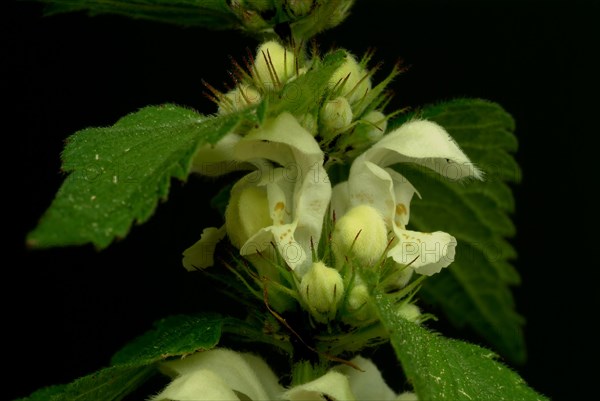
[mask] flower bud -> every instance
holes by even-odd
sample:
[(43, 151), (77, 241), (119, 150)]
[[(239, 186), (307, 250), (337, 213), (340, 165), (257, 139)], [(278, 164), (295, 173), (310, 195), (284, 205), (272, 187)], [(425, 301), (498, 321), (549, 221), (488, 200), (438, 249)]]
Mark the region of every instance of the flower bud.
[(327, 133), (332, 133), (350, 125), (353, 118), (352, 109), (346, 98), (342, 97), (337, 98), (329, 101), (322, 107), (320, 115), (321, 121), (325, 131), (322, 135), (326, 138), (328, 137)]
[(346, 257), (352, 258), (361, 266), (371, 266), (380, 259), (387, 246), (387, 232), (384, 220), (376, 209), (368, 205), (359, 205), (351, 209), (341, 218), (336, 222), (333, 234), (334, 252), (335, 252), (338, 265), (343, 265)]
[(347, 298), (347, 304), (346, 306), (347, 310), (350, 314), (343, 317), (344, 321), (347, 323), (355, 326), (369, 319), (370, 317), (375, 316), (375, 312), (372, 306), (369, 302), (370, 297), (367, 286), (359, 279), (358, 279), (354, 286), (351, 288)]
[(291, 77), (295, 74), (295, 58), (294, 54), (275, 41), (269, 41), (264, 43), (258, 48), (255, 60), (254, 71), (258, 78), (263, 84), (267, 88), (271, 89), (280, 87)]
[(351, 104), (356, 102), (363, 98), (366, 92), (371, 89), (371, 81), (366, 70), (360, 66), (360, 65), (353, 56), (348, 54), (345, 62), (333, 75), (329, 82), (332, 87), (340, 90), (340, 95), (346, 97)]
[(370, 112), (361, 119), (368, 123), (363, 125), (365, 130), (365, 138), (371, 142), (376, 142), (382, 137), (384, 133), (387, 128), (387, 120), (385, 116), (382, 112), (374, 110)]
[(325, 323), (334, 318), (337, 311), (338, 304), (343, 297), (344, 287), (343, 280), (340, 274), (336, 269), (328, 267), (323, 262), (316, 262), (303, 277), (300, 284), (300, 291), (302, 298), (307, 305), (311, 314), (318, 322)]
[(261, 101), (261, 95), (257, 90), (247, 85), (242, 84), (224, 95), (226, 99), (220, 102), (218, 113), (223, 114), (230, 112), (238, 111), (248, 106), (256, 104)]
[(226, 231), (233, 245), (240, 248), (255, 234), (263, 228), (272, 225), (272, 220), (269, 214), (269, 208), (266, 190), (262, 187), (248, 186), (239, 191), (232, 191), (231, 198), (226, 210), (225, 219)]
[(415, 305), (410, 303), (404, 303), (397, 309), (396, 313), (401, 317), (411, 322), (415, 323), (419, 323), (421, 314), (420, 308)]

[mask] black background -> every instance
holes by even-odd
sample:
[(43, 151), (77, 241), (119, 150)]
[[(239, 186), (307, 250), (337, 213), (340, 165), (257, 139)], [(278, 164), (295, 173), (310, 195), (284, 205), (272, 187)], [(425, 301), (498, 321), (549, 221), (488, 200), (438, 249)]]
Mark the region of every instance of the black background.
[[(191, 178), (185, 186), (174, 181), (169, 202), (161, 205), (151, 222), (134, 228), (128, 238), (99, 253), (90, 247), (26, 252), (23, 239), (49, 204), (63, 178), (59, 172), (59, 156), (65, 137), (84, 127), (110, 125), (122, 116), (146, 105), (173, 102), (208, 113), (216, 109), (202, 94), (201, 78), (218, 87), (227, 79), (228, 55), (238, 56), (257, 44), (238, 32), (209, 32), (111, 16), (89, 18), (80, 13), (43, 18), (40, 4), (11, 1), (3, 7), (1, 74), (4, 179), (3, 184), (4, 211), (3, 314), (2, 362), (11, 377), (3, 380), (7, 399), (25, 395), (42, 386), (69, 381), (106, 365), (112, 353), (163, 316), (215, 307), (214, 291), (196, 275), (187, 274), (180, 264), (181, 249), (194, 242), (205, 225), (219, 224), (219, 216), (206, 205), (215, 185), (209, 181)], [(517, 156), (523, 170), (523, 182), (516, 187), (518, 235), (514, 242), (521, 256), (517, 263), (524, 283), (515, 290), (518, 309), (527, 319), (528, 364), (514, 367), (538, 391), (556, 399), (589, 399), (593, 385), (589, 378), (594, 368), (582, 367), (582, 361), (593, 356), (591, 320), (597, 315), (585, 309), (597, 306), (597, 296), (586, 297), (598, 265), (592, 238), (584, 228), (595, 226), (597, 218), (585, 206), (594, 196), (588, 192), (597, 185), (594, 143), (597, 137), (593, 58), (600, 48), (595, 25), (600, 17), (595, 1), (464, 1), (418, 0), (390, 2), (359, 0), (353, 14), (343, 25), (320, 36), (322, 43), (340, 45), (359, 55), (372, 46), (388, 68), (400, 57), (412, 68), (394, 82), (395, 107), (414, 106), (462, 96), (484, 98), (499, 102), (516, 118), (520, 149)], [(469, 333), (450, 331), (450, 335), (471, 337)]]

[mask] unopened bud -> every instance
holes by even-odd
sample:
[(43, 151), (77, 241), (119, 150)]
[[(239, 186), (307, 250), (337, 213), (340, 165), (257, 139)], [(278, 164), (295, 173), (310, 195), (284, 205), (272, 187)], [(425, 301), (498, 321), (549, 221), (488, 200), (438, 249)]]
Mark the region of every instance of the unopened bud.
[(269, 41), (264, 43), (258, 48), (255, 60), (254, 72), (265, 87), (271, 89), (280, 87), (291, 77), (295, 74), (295, 58), (294, 54), (275, 41)]
[(232, 191), (232, 195), (225, 214), (225, 223), (227, 233), (233, 245), (240, 248), (255, 234), (263, 228), (272, 225), (272, 220), (269, 213), (267, 194), (264, 188), (252, 186), (248, 186), (240, 191)]
[(330, 81), (330, 85), (340, 91), (339, 95), (346, 97), (351, 104), (360, 100), (371, 88), (371, 81), (366, 70), (364, 70), (352, 55), (347, 54), (345, 63), (339, 68), (334, 73)]
[(419, 308), (415, 305), (410, 303), (403, 303), (398, 309), (396, 313), (401, 317), (411, 322), (416, 323), (420, 321), (421, 312)]
[(343, 280), (339, 272), (335, 269), (328, 267), (323, 262), (316, 262), (303, 277), (300, 284), (300, 292), (303, 300), (308, 305), (309, 311), (314, 318), (321, 323), (325, 323), (334, 318), (337, 311), (338, 305), (343, 296), (344, 290)]
[(353, 118), (352, 109), (347, 99), (343, 97), (339, 97), (325, 103), (320, 113), (321, 121), (325, 131), (322, 135), (325, 137), (329, 136), (326, 134), (335, 132), (347, 127), (351, 124)]
[(347, 309), (350, 315), (344, 317), (344, 319), (347, 323), (356, 325), (368, 319), (372, 315), (373, 311), (371, 306), (369, 303), (369, 292), (366, 285), (361, 282), (353, 286), (348, 295), (347, 302)]
[(384, 220), (378, 211), (373, 207), (366, 205), (359, 205), (351, 209), (341, 218), (336, 222), (333, 234), (334, 250), (336, 255), (337, 263), (341, 266), (345, 261), (346, 257), (354, 260), (363, 267), (371, 266), (380, 259), (387, 246), (387, 232)]
[(225, 114), (223, 113), (238, 111), (252, 105), (259, 103), (261, 100), (261, 95), (257, 90), (247, 85), (242, 84), (224, 95), (225, 99), (220, 102), (218, 114)]
[(374, 110), (368, 113), (368, 114), (362, 118), (367, 123), (363, 125), (365, 130), (365, 137), (371, 142), (375, 142), (379, 140), (383, 135), (387, 128), (387, 120), (385, 116), (382, 112)]

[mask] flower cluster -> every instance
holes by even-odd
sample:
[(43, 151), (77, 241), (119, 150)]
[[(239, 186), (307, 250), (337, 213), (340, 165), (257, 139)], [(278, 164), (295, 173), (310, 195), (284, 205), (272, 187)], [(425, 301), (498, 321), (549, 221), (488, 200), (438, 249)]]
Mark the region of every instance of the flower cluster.
[[(397, 266), (400, 284), (406, 284), (413, 272), (423, 275), (433, 275), (453, 262), (457, 240), (449, 234), (440, 231), (425, 233), (409, 230), (410, 204), (414, 195), (420, 194), (407, 179), (393, 167), (401, 163), (409, 163), (431, 169), (452, 179), (481, 178), (481, 174), (442, 127), (433, 122), (420, 120), (410, 121), (386, 133), (387, 117), (377, 107), (382, 103), (378, 97), (370, 97), (379, 87), (373, 88), (370, 71), (365, 68), (366, 61), (359, 62), (348, 54), (329, 79), (329, 89), (317, 103), (316, 110), (287, 110), (266, 118), (261, 124), (234, 130), (213, 147), (208, 145), (198, 150), (193, 170), (206, 175), (224, 174), (234, 170), (250, 170), (232, 187), (223, 227), (205, 229), (200, 240), (185, 252), (183, 263), (188, 270), (208, 267), (214, 263), (213, 255), (216, 244), (225, 237), (255, 266), (259, 275), (277, 280), (277, 260), (281, 259), (297, 278), (309, 310), (319, 310), (331, 317), (345, 287), (333, 270), (340, 273), (349, 262), (360, 269), (372, 267), (391, 259)], [(281, 94), (284, 88), (312, 69), (318, 68), (318, 62), (270, 40), (260, 46), (247, 71), (240, 69), (238, 85), (226, 94), (216, 93), (220, 113), (229, 113), (250, 107)], [(332, 187), (327, 170), (325, 148), (336, 154), (332, 142), (342, 151), (364, 145), (364, 140), (372, 144), (353, 159), (346, 179)], [(326, 244), (335, 256), (334, 266), (324, 266), (317, 250), (326, 220), (334, 220), (335, 227)], [(312, 313), (318, 321), (325, 320), (317, 312)], [(323, 287), (308, 286), (309, 279)], [(335, 295), (319, 296), (335, 290)]]
[[(398, 71), (394, 70), (383, 82), (374, 86), (370, 79), (374, 71), (366, 68), (369, 56), (360, 61), (348, 53), (327, 76), (327, 86), (310, 102), (286, 102), (283, 110), (278, 105), (296, 83), (300, 89), (303, 77), (325, 69), (323, 60), (316, 55), (311, 58), (297, 50), (272, 41), (261, 44), (255, 56), (246, 62), (247, 69), (237, 66), (237, 86), (225, 94), (210, 87), (222, 115), (255, 109), (260, 116), (255, 123), (239, 125), (214, 146), (204, 145), (195, 155), (193, 171), (212, 177), (237, 170), (248, 171), (231, 188), (223, 226), (206, 228), (199, 241), (184, 252), (183, 264), (189, 270), (203, 269), (213, 265), (217, 244), (227, 238), (238, 264), (236, 275), (240, 278), (246, 273), (245, 285), (254, 287), (252, 292), (267, 303), (270, 312), (277, 316), (299, 307), (306, 311), (311, 327), (325, 325), (328, 333), (348, 331), (347, 327), (362, 328), (376, 326), (378, 318), (370, 302), (373, 286), (385, 282), (386, 288), (403, 293), (396, 312), (406, 319), (419, 323), (423, 318), (418, 307), (411, 302), (412, 292), (403, 290), (411, 282), (413, 274), (429, 276), (452, 264), (458, 241), (451, 235), (442, 231), (419, 232), (408, 229), (411, 200), (420, 193), (399, 171), (403, 163), (426, 168), (452, 179), (482, 178), (482, 174), (441, 126), (431, 121), (414, 119), (392, 129), (388, 129), (388, 118), (382, 110), (387, 101), (384, 89)], [(199, 390), (204, 379), (212, 383), (208, 394), (215, 399), (229, 399), (240, 392), (250, 399), (266, 399), (278, 394), (277, 399), (309, 399), (312, 393), (326, 394), (333, 399), (374, 399), (352, 385), (354, 373), (334, 369), (320, 378), (284, 392), (266, 365), (255, 357), (219, 350), (168, 365), (177, 373), (177, 378), (156, 400), (169, 399), (182, 400)], [(236, 388), (212, 359), (216, 354), (239, 367), (252, 366), (237, 376), (246, 383)], [(347, 166), (332, 184), (332, 166)], [(310, 349), (318, 353), (334, 353), (331, 344)], [(370, 362), (360, 359), (357, 363), (380, 375)], [(395, 394), (388, 389), (376, 399), (395, 399)], [(367, 345), (374, 338), (366, 336), (360, 344)]]

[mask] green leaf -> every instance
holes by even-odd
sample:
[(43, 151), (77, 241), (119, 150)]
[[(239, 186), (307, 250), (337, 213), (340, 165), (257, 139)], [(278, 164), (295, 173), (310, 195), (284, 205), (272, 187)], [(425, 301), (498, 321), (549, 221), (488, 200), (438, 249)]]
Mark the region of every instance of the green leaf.
[(111, 13), (138, 19), (144, 19), (186, 26), (199, 26), (214, 29), (229, 29), (238, 27), (238, 19), (228, 5), (226, 0), (39, 0), (47, 4), (47, 14), (53, 14), (77, 11), (87, 11), (92, 15)]
[(233, 325), (235, 320), (214, 314), (203, 314), (205, 315), (187, 316), (179, 315), (166, 318), (155, 323), (155, 328), (131, 342), (114, 355), (111, 362), (114, 365), (78, 379), (69, 384), (46, 387), (19, 401), (107, 401), (120, 400), (147, 380), (157, 371), (154, 364), (170, 357), (187, 355), (195, 352), (214, 348), (220, 340), (223, 326), (227, 320)]
[(375, 293), (374, 300), (382, 322), (390, 334), (390, 340), (406, 376), (413, 386), (420, 401), (454, 401), (528, 401), (547, 400), (525, 384), (522, 378), (507, 367), (496, 360), (496, 354), (482, 347), (456, 340), (445, 338), (398, 316), (395, 305), (391, 297), (381, 293)]
[(20, 399), (19, 401), (116, 401), (121, 400), (135, 389), (155, 373), (154, 369), (150, 367), (121, 365), (106, 368), (94, 373), (80, 378), (69, 384), (63, 385), (53, 386), (36, 391), (28, 397)]
[(188, 176), (192, 157), (199, 146), (206, 143), (215, 143), (235, 126), (241, 119), (241, 114), (213, 117), (204, 117), (191, 110), (171, 105), (145, 107), (119, 120), (114, 126), (106, 128), (89, 128), (78, 132), (69, 138), (62, 156), (64, 171), (70, 173), (35, 230), (30, 233), (27, 240), (29, 246), (42, 248), (93, 243), (100, 249), (106, 247), (116, 238), (125, 237), (134, 221), (142, 223), (149, 219), (155, 210), (159, 200), (167, 197), (171, 176), (183, 180)]
[(442, 230), (454, 235), (458, 241), (457, 254), (454, 263), (447, 269), (427, 280), (421, 292), (423, 298), (441, 307), (452, 323), (460, 327), (468, 325), (491, 343), (501, 354), (518, 363), (524, 362), (526, 356), (522, 328), (524, 321), (515, 311), (514, 302), (509, 286), (518, 284), (521, 278), (509, 261), (516, 257), (516, 252), (504, 238), (515, 235), (515, 228), (509, 216), (514, 210), (514, 200), (507, 182), (519, 182), (520, 171), (511, 154), (517, 150), (517, 143), (514, 133), (514, 120), (498, 105), (487, 101), (463, 99), (428, 107), (395, 123), (415, 117), (436, 121), (449, 132), (474, 163), (487, 174), (484, 182), (456, 182), (424, 168), (408, 168), (400, 170), (420, 192), (422, 199), (414, 199), (411, 205), (411, 228), (427, 232)]
[(146, 333), (127, 345), (113, 356), (112, 363), (116, 365), (123, 364), (132, 365), (148, 365), (162, 360), (169, 357), (186, 355), (202, 350), (212, 349), (220, 340), (224, 318), (218, 315), (205, 314), (197, 316), (191, 316), (179, 315), (166, 318), (157, 322), (154, 329)]
[(260, 37), (273, 37), (277, 28), (287, 27), (299, 44), (320, 32), (340, 24), (348, 15), (354, 0), (331, 0), (314, 2), (314, 4), (300, 4), (286, 0), (246, 0), (242, 1), (220, 0), (36, 0), (47, 4), (46, 10), (49, 15), (60, 13), (79, 11), (87, 11), (90, 15), (107, 14), (115, 14), (137, 19), (149, 20), (185, 26), (195, 26), (218, 30), (231, 29), (240, 29)]

